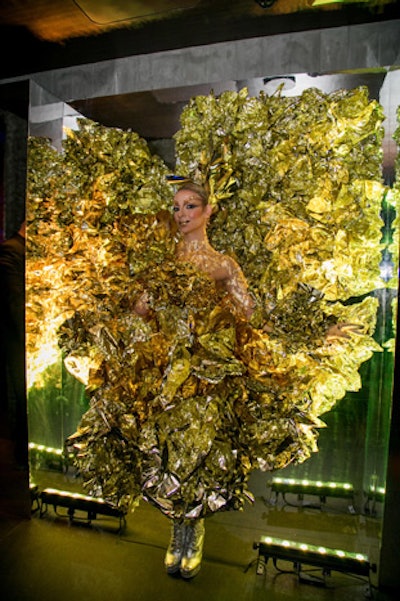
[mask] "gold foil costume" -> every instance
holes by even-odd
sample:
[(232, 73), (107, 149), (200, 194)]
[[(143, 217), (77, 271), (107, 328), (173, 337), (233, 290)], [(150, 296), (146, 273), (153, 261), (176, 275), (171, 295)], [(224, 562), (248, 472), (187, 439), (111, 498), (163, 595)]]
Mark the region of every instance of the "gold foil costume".
[[(143, 496), (171, 517), (205, 515), (218, 509), (239, 508), (250, 497), (246, 482), (252, 469), (272, 470), (307, 459), (316, 448), (320, 417), (348, 392), (361, 389), (360, 365), (381, 349), (373, 338), (378, 300), (371, 296), (346, 305), (341, 302), (378, 288), (381, 229), (379, 215), (383, 187), (367, 183), (378, 178), (381, 111), (373, 102), (370, 120), (363, 125), (364, 106), (371, 106), (362, 89), (325, 96), (308, 90), (300, 99), (248, 98), (246, 91), (194, 99), (183, 115), (176, 146), (179, 173), (208, 181), (217, 209), (208, 235), (214, 247), (237, 256), (257, 303), (250, 323), (240, 315), (240, 277), (229, 292), (212, 278), (205, 261), (196, 267), (175, 252), (175, 244), (165, 212), (171, 200), (165, 181), (167, 170), (133, 134), (82, 121), (80, 131), (69, 133), (62, 156), (47, 150), (51, 157), (32, 162), (29, 190), (31, 213), (28, 217), (28, 350), (33, 357), (47, 330), (56, 333), (68, 365), (82, 373), (91, 404), (71, 441), (87, 491), (127, 509)], [(328, 344), (324, 338), (328, 326), (339, 321), (361, 324), (362, 334)], [(151, 310), (144, 319), (134, 314), (133, 305), (146, 292)], [(335, 114), (360, 112), (360, 120), (341, 128)], [(262, 329), (267, 318), (273, 329), (269, 335)]]
[[(78, 452), (77, 459), (87, 490), (124, 509), (134, 506), (141, 497), (152, 503), (170, 518), (198, 518), (220, 510), (242, 508), (246, 500), (253, 500), (247, 485), (249, 475), (254, 468), (266, 471), (279, 469), (292, 462), (303, 462), (316, 448), (317, 432), (322, 423), (318, 417), (323, 407), (314, 405), (310, 393), (313, 370), (318, 363), (321, 379), (327, 379), (318, 352), (303, 355), (300, 359), (285, 354), (274, 339), (260, 329), (253, 328), (243, 314), (253, 300), (248, 294), (245, 278), (235, 260), (220, 255), (208, 244), (191, 243), (166, 252), (162, 261), (152, 263), (132, 277), (131, 286), (117, 308), (109, 307), (108, 314), (101, 317), (89, 313), (73, 316), (60, 330), (61, 340), (71, 357), (85, 339), (88, 348), (96, 349), (88, 386), (92, 391), (90, 408), (69, 443)], [(136, 316), (132, 308), (136, 299), (146, 293), (149, 311), (144, 318)], [(228, 292), (218, 277), (221, 264), (234, 275)], [(160, 225), (155, 216), (153, 225), (147, 218), (147, 226), (156, 232)], [(162, 235), (167, 239), (171, 232), (165, 227)]]
[[(315, 447), (313, 428), (320, 423), (306, 413), (308, 398), (297, 398), (295, 403), (286, 401), (281, 391), (282, 373), (275, 382), (274, 375), (258, 369), (258, 361), (268, 358), (267, 336), (252, 328), (240, 313), (239, 306), (247, 307), (248, 299), (245, 279), (236, 263), (228, 257), (222, 258), (235, 273), (232, 296), (207, 274), (215, 274), (221, 262), (221, 256), (208, 245), (200, 249), (178, 247), (177, 260), (172, 256), (159, 265), (153, 265), (140, 274), (140, 287), (145, 284), (151, 309), (150, 315), (144, 319), (133, 317), (129, 325), (135, 344), (128, 367), (125, 348), (114, 348), (99, 329), (86, 332), (86, 336), (97, 335), (97, 345), (103, 346), (102, 383), (92, 396), (91, 407), (83, 419), (78, 432), (69, 440), (79, 451), (78, 461), (91, 494), (100, 494), (109, 501), (126, 508), (142, 496), (170, 517), (201, 517), (222, 509), (239, 508), (253, 497), (246, 486), (251, 469), (277, 469), (292, 461), (306, 459)], [(76, 321), (68, 324), (68, 335), (80, 329)], [(121, 354), (125, 355), (124, 371), (115, 364)]]

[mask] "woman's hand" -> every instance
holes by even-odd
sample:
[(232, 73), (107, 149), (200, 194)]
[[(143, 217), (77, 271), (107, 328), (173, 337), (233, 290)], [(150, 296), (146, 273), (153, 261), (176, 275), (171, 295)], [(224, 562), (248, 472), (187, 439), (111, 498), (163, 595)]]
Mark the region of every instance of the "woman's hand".
[(329, 342), (336, 340), (345, 339), (351, 339), (351, 334), (359, 335), (363, 334), (363, 327), (359, 324), (347, 323), (343, 322), (334, 325), (329, 328), (326, 335), (326, 340)]
[(149, 297), (146, 291), (139, 298), (134, 305), (134, 312), (138, 315), (142, 317), (144, 317), (148, 314), (150, 310)]

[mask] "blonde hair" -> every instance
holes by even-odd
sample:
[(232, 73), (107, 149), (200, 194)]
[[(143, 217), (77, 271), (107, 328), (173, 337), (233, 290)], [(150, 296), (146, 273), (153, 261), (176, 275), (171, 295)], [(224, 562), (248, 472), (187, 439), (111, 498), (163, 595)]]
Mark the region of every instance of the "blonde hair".
[(189, 181), (184, 183), (179, 187), (178, 191), (185, 190), (191, 191), (192, 192), (198, 196), (204, 206), (208, 205), (208, 194), (205, 188), (199, 184)]

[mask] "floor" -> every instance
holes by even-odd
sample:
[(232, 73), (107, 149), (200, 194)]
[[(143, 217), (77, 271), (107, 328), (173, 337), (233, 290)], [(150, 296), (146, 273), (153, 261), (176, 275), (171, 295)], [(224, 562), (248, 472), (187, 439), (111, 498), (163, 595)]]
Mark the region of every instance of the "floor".
[[(264, 535), (363, 552), (372, 560), (378, 551), (380, 522), (378, 516), (353, 509), (348, 499), (319, 499), (271, 493), (270, 483), (265, 475), (256, 473), (252, 485), (257, 500), (242, 512), (228, 512), (216, 514), (207, 520), (202, 570), (193, 580), (187, 581), (164, 573), (163, 560), (169, 537), (169, 521), (157, 510), (144, 502), (127, 517), (126, 524), (121, 530), (118, 518), (99, 515), (88, 524), (87, 514), (77, 511), (70, 520), (65, 509), (49, 506), (46, 511), (34, 500), (30, 518), (22, 519), (3, 511), (0, 522), (0, 596), (3, 601), (168, 601), (324, 601), (363, 601), (368, 598), (386, 601), (390, 598), (377, 590), (374, 581), (376, 577), (372, 572), (369, 579), (336, 571), (324, 575), (321, 569), (303, 564), (297, 569), (293, 561), (267, 560), (265, 573), (258, 573), (258, 552), (256, 546)], [(78, 486), (69, 475), (50, 471), (38, 471), (34, 476), (39, 489), (50, 486), (71, 491)]]

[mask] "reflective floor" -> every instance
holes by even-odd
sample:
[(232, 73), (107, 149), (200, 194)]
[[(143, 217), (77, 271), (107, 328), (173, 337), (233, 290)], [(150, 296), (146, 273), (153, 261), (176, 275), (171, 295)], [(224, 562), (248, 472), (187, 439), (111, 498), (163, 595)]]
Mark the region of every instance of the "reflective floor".
[[(88, 523), (87, 514), (76, 511), (71, 521), (65, 508), (42, 507), (34, 501), (32, 518), (24, 520), (3, 513), (0, 528), (1, 585), (0, 592), (2, 601), (71, 601), (75, 599), (86, 601), (201, 601), (253, 601), (316, 600), (359, 601), (371, 598), (385, 600), (390, 598), (375, 588), (375, 576), (371, 571), (370, 578), (332, 570), (325, 575), (321, 567), (268, 558), (266, 569), (262, 572), (256, 546), (265, 535), (283, 539), (366, 553), (372, 563), (378, 553), (380, 520), (372, 513), (367, 515), (347, 499), (323, 499), (287, 494), (273, 494), (265, 474), (255, 473), (251, 484), (257, 500), (242, 512), (229, 512), (216, 514), (207, 520), (202, 570), (194, 579), (189, 581), (164, 573), (163, 560), (169, 537), (169, 522), (159, 511), (143, 502), (129, 517), (120, 532), (118, 518), (100, 516)], [(44, 485), (72, 490), (73, 482), (67, 474), (40, 472), (33, 474), (40, 490)]]

